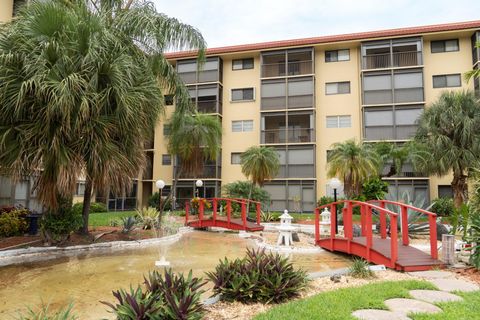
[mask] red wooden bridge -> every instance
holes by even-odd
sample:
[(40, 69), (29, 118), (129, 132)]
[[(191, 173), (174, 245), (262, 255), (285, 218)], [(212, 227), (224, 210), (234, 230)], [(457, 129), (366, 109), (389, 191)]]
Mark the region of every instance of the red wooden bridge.
[[(379, 200), (364, 202), (349, 200), (343, 200), (315, 208), (315, 243), (321, 247), (329, 250), (347, 253), (361, 257), (370, 262), (377, 264), (382, 264), (393, 269), (405, 271), (414, 271), (427, 270), (437, 267), (444, 267), (443, 262), (438, 260), (436, 218), (434, 213), (402, 203), (384, 200)], [(408, 210), (414, 211), (427, 216), (429, 225), (430, 254), (422, 251), (409, 245), (408, 222)], [(329, 208), (331, 221), (330, 232), (324, 235), (320, 233), (320, 211), (325, 208)], [(344, 228), (344, 235), (336, 234), (336, 209), (339, 204), (344, 204), (342, 211)], [(353, 236), (353, 209), (359, 207), (361, 216), (360, 235)], [(372, 216), (374, 210), (378, 213), (380, 229), (379, 236), (374, 236), (372, 228), (373, 223)], [(398, 230), (399, 216), (401, 224), (401, 239), (399, 240)], [(396, 208), (400, 215), (388, 209), (387, 205)]]
[[(260, 224), (261, 214), (261, 204), (255, 201), (246, 199), (215, 198), (207, 199), (201, 198), (198, 202), (198, 215), (192, 215), (190, 209), (190, 203), (188, 200), (185, 204), (185, 225), (195, 228), (218, 227), (232, 230), (257, 231), (261, 231), (265, 228)], [(255, 217), (253, 222), (248, 219), (247, 204), (251, 206), (255, 206)], [(232, 211), (232, 203), (240, 204), (241, 212), (240, 217), (236, 218)], [(225, 204), (225, 211), (220, 215), (219, 210), (220, 204)], [(207, 202), (211, 207), (211, 211), (207, 210), (206, 206)]]

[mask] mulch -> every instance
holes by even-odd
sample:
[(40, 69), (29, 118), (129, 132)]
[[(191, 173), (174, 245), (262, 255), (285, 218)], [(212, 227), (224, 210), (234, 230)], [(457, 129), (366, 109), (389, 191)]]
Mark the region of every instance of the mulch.
[(467, 268), (461, 269), (454, 271), (458, 274), (471, 280), (472, 281), (480, 284), (480, 270), (477, 269), (473, 267), (469, 267)]

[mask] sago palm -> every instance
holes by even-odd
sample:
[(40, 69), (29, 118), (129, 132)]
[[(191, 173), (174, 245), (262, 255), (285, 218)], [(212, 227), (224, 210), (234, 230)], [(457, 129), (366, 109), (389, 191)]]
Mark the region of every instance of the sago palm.
[(344, 189), (347, 196), (351, 197), (360, 193), (362, 183), (367, 179), (378, 174), (381, 160), (374, 147), (370, 144), (359, 142), (358, 144), (354, 139), (348, 141), (333, 144), (333, 148), (328, 157), (327, 161), (329, 177), (338, 177), (344, 181)]
[(415, 138), (419, 155), (413, 158), (416, 169), (428, 174), (441, 176), (453, 172), (452, 186), (455, 206), (459, 208), (468, 198), (467, 181), (470, 169), (480, 167), (480, 103), (472, 92), (453, 91), (442, 93), (438, 100), (425, 110), (419, 120), (419, 126)]
[(56, 209), (58, 195), (71, 195), (74, 191), (77, 177), (82, 173), (87, 178), (84, 200), (84, 232), (88, 232), (88, 214), (92, 189), (109, 190), (121, 194), (127, 190), (144, 165), (143, 142), (150, 137), (163, 110), (163, 94), (172, 92), (176, 94), (179, 110), (189, 110), (190, 104), (187, 90), (163, 54), (166, 49), (200, 49), (201, 55), (206, 44), (197, 30), (157, 12), (152, 2), (135, 0), (123, 1), (68, 0), (60, 1), (47, 0), (33, 2), (21, 9), (18, 18), (0, 28), (0, 165), (16, 177), (34, 173), (38, 178), (35, 188), (42, 203), (50, 209)]

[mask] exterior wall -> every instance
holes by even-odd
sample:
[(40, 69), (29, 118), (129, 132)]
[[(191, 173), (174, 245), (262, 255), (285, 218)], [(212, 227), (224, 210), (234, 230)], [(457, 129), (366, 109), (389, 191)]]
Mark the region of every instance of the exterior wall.
[(13, 13), (13, 0), (4, 0), (0, 1), (0, 23), (2, 22), (6, 22), (11, 20)]

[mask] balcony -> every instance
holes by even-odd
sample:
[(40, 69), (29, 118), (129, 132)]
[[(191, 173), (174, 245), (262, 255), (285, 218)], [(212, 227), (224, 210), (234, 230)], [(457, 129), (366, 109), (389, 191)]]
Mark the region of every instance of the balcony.
[(221, 114), (222, 110), (221, 103), (218, 102), (220, 101), (214, 100), (202, 100), (204, 101), (199, 100), (197, 104), (197, 108), (198, 112), (203, 113), (217, 113)]
[(314, 142), (315, 138), (314, 129), (310, 128), (298, 128), (293, 129), (276, 129), (262, 130), (261, 135), (261, 144), (270, 144), (293, 143), (303, 143)]
[(313, 74), (313, 60), (305, 60), (303, 61), (297, 61), (285, 63), (286, 62), (277, 63), (263, 64), (261, 70), (261, 78), (292, 76)]
[(371, 69), (392, 68), (413, 66), (417, 66), (422, 64), (422, 51), (403, 51), (401, 52), (393, 52), (392, 54), (388, 53), (368, 54), (362, 57), (362, 65), (363, 69)]
[(202, 172), (199, 174), (188, 174), (180, 172), (178, 178), (179, 179), (199, 179), (197, 178), (204, 179), (220, 179), (221, 175), (221, 168), (220, 166), (212, 165), (205, 165)]

